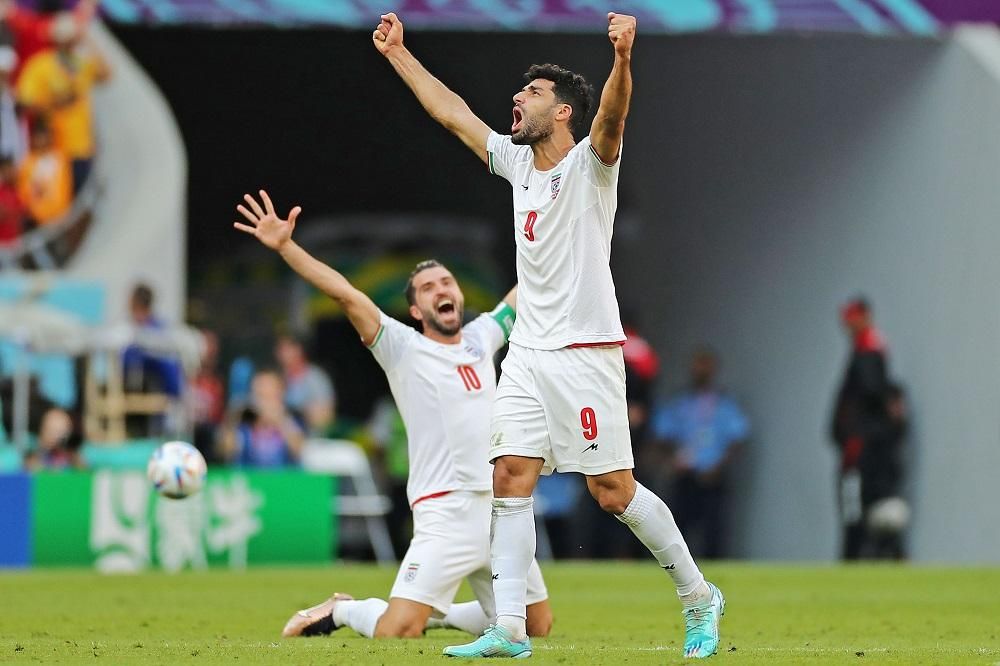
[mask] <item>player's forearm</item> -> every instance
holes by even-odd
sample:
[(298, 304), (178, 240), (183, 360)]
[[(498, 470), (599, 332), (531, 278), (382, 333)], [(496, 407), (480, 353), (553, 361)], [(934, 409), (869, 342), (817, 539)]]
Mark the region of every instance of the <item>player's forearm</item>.
[(334, 269), (313, 257), (308, 252), (291, 240), (288, 240), (279, 252), (282, 257), (291, 268), (304, 279), (315, 287), (335, 300), (342, 301), (350, 295), (354, 289), (347, 279)]
[(432, 118), (450, 130), (456, 131), (458, 119), (464, 114), (470, 114), (471, 110), (462, 98), (451, 90), (435, 77), (403, 46), (399, 46), (386, 55), (389, 62), (400, 77), (414, 94), (420, 103)]
[(602, 132), (616, 132), (620, 136), (623, 131), (625, 119), (628, 113), (632, 91), (632, 79), (630, 65), (630, 56), (624, 56), (616, 54), (612, 71), (602, 91), (598, 111), (595, 117), (595, 127)]

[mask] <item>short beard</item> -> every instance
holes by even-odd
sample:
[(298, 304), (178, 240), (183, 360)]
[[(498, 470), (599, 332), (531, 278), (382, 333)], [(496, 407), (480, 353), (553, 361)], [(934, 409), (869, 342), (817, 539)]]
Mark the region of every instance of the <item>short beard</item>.
[(441, 334), (447, 336), (452, 336), (456, 334), (461, 330), (462, 324), (463, 314), (461, 310), (457, 310), (458, 320), (454, 326), (448, 327), (441, 323), (434, 312), (424, 312), (423, 322), (432, 329)]
[(553, 126), (551, 122), (546, 126), (541, 126), (541, 123), (534, 121), (527, 121), (519, 131), (512, 135), (511, 140), (512, 144), (517, 145), (532, 145), (550, 137), (553, 133)]

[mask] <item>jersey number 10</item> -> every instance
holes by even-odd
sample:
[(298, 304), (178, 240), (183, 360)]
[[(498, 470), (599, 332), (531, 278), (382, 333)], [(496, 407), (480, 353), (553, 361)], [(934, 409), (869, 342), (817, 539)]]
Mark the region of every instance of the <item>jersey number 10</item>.
[(462, 365), (464, 366), (458, 366), (457, 370), (467, 391), (472, 391), (481, 389), (482, 386), (474, 367)]

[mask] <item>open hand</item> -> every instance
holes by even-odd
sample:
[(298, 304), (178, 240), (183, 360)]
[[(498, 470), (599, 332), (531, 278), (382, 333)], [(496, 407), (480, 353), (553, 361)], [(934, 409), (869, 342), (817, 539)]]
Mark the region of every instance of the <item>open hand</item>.
[(636, 26), (636, 18), (632, 16), (610, 12), (608, 15), (608, 36), (613, 45), (617, 55), (626, 56), (630, 54), (635, 36)]
[(291, 209), (286, 219), (279, 218), (269, 197), (264, 190), (259, 190), (259, 195), (264, 205), (263, 209), (251, 195), (245, 193), (244, 198), (249, 208), (241, 204), (237, 206), (237, 210), (249, 221), (250, 225), (234, 222), (234, 228), (254, 236), (268, 248), (278, 251), (290, 240), (298, 216), (301, 212), (301, 207), (296, 206)]
[(379, 24), (372, 35), (374, 44), (380, 53), (386, 56), (391, 49), (398, 46), (402, 46), (403, 42), (403, 25), (401, 20), (395, 14), (391, 12), (387, 14), (381, 15)]

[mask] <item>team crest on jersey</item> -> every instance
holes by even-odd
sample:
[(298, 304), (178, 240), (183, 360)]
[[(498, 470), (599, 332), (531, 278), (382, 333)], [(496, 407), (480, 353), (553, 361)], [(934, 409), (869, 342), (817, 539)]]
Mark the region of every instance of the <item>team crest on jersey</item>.
[(407, 568), (404, 577), (405, 582), (413, 582), (416, 576), (420, 565), (417, 563), (410, 563)]
[(551, 199), (555, 200), (559, 192), (561, 180), (561, 173), (557, 173), (552, 176), (550, 181)]

